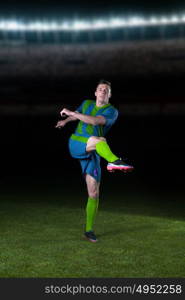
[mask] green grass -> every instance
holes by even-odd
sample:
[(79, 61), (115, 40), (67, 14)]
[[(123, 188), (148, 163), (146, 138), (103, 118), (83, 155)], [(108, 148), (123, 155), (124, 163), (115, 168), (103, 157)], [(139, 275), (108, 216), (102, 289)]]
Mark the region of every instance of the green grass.
[(172, 195), (168, 196), (162, 195), (158, 196), (140, 192), (127, 191), (121, 195), (120, 190), (116, 195), (112, 192), (104, 191), (100, 205), (95, 227), (99, 243), (92, 244), (82, 239), (85, 214), (84, 210), (85, 204), (85, 194), (76, 192), (75, 187), (68, 197), (66, 189), (55, 187), (48, 189), (44, 188), (39, 190), (26, 188), (21, 191), (14, 189), (7, 191), (1, 192), (0, 211), (0, 277), (11, 277), (18, 278), (23, 277), (74, 278), (111, 277), (185, 277), (184, 261), (185, 237), (183, 197)]

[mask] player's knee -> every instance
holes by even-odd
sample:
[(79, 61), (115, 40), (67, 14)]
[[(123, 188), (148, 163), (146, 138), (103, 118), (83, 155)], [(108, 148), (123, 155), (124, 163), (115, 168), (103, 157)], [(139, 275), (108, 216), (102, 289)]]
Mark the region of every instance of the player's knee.
[(91, 136), (88, 141), (91, 142), (96, 142), (98, 138), (98, 137), (95, 136)]
[(105, 141), (107, 140), (103, 137), (99, 137), (99, 140), (107, 142)]
[(105, 141), (107, 140), (103, 137), (91, 136), (88, 141), (96, 144), (97, 143), (100, 141)]
[(98, 191), (90, 191), (89, 193), (89, 197), (94, 199), (98, 199), (99, 195)]
[(106, 141), (106, 139), (102, 137), (91, 136), (88, 140), (86, 148), (86, 151), (89, 152), (96, 149), (96, 144), (101, 141)]
[(99, 196), (99, 188), (96, 186), (92, 187), (89, 189), (89, 197), (94, 198), (92, 199), (97, 199)]

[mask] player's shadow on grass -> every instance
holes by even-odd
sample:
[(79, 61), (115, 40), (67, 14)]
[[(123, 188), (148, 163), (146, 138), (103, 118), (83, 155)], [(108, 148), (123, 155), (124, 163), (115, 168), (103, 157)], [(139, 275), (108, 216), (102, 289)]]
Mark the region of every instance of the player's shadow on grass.
[(129, 227), (127, 227), (124, 225), (121, 227), (108, 230), (102, 230), (102, 234), (101, 231), (101, 229), (99, 233), (98, 232), (98, 237), (104, 237), (106, 236), (111, 237), (109, 236), (115, 237), (115, 234), (117, 237), (121, 237), (127, 233), (133, 232), (131, 233), (137, 232), (135, 233), (147, 230), (154, 229), (155, 227), (156, 226), (149, 224), (151, 225), (146, 224), (146, 225), (137, 226), (137, 227), (133, 225), (132, 229), (129, 225)]

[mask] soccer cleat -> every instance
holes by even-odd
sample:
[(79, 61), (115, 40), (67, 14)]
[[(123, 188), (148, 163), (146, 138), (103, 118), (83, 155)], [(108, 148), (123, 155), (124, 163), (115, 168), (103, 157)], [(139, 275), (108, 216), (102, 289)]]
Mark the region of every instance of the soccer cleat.
[(96, 236), (93, 231), (87, 231), (89, 232), (85, 232), (84, 235), (85, 239), (86, 239), (91, 242), (96, 243), (98, 241), (96, 237)]
[(123, 161), (121, 160), (123, 159), (119, 159), (113, 162), (109, 163), (108, 162), (107, 169), (110, 172), (114, 172), (115, 170), (119, 170), (125, 172), (125, 173), (133, 171), (134, 167), (128, 164)]

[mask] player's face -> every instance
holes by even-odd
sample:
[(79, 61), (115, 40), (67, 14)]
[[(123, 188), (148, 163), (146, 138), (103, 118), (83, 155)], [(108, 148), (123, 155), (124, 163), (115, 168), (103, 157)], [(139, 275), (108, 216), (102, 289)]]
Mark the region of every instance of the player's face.
[(111, 98), (111, 92), (110, 87), (106, 84), (99, 84), (97, 87), (96, 92), (95, 90), (96, 102), (99, 105), (103, 105), (108, 103), (109, 101), (110, 96)]

